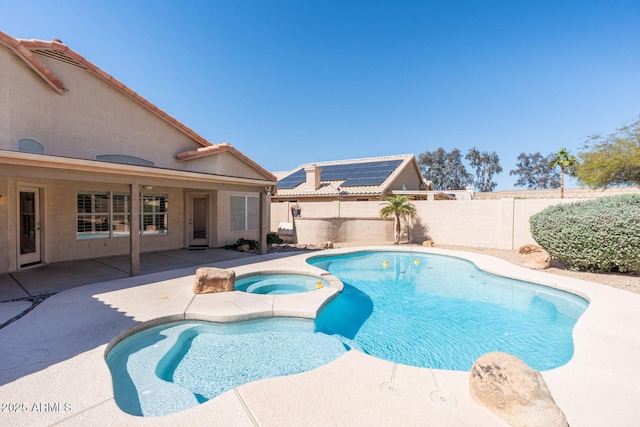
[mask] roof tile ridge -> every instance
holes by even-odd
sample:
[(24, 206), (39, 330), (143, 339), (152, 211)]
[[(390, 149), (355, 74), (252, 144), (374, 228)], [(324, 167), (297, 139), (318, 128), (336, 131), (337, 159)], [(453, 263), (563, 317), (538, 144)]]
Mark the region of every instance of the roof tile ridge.
[(227, 142), (217, 143), (206, 147), (201, 147), (194, 150), (190, 150), (179, 153), (175, 156), (178, 160), (188, 160), (201, 157), (215, 153), (229, 151), (248, 164), (259, 171), (269, 179), (273, 181), (277, 181), (277, 178), (272, 173), (268, 171), (244, 154), (238, 150), (231, 144)]
[(199, 157), (210, 154), (217, 151), (224, 151), (223, 147), (230, 144), (226, 143), (221, 143), (219, 144), (214, 144), (197, 148), (197, 149), (188, 150), (183, 152), (178, 153), (175, 157), (179, 160), (187, 160)]
[(64, 94), (64, 85), (46, 65), (41, 61), (37, 57), (28, 47), (23, 44), (21, 39), (17, 39), (1, 31), (0, 32), (0, 42), (14, 51), (17, 56), (21, 59), (35, 72), (42, 78), (55, 90), (60, 94)]

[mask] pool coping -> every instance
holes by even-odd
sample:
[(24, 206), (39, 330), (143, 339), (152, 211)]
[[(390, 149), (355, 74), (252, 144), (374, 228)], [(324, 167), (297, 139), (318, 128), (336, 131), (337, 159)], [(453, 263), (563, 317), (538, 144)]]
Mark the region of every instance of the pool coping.
[[(27, 411), (0, 413), (0, 422), (14, 425), (87, 424), (107, 419), (116, 424), (139, 425), (171, 425), (203, 418), (221, 424), (264, 426), (288, 424), (329, 425), (401, 424), (406, 425), (505, 425), (486, 409), (475, 404), (468, 394), (469, 373), (410, 367), (380, 360), (353, 350), (335, 361), (316, 370), (288, 377), (264, 380), (241, 386), (195, 408), (162, 417), (136, 417), (123, 413), (114, 402), (110, 374), (103, 357), (114, 339), (141, 328), (171, 320), (194, 319), (221, 321), (273, 316), (314, 317), (335, 290), (327, 287), (311, 292), (281, 296), (246, 294), (237, 291), (221, 294), (193, 295), (191, 290), (196, 268), (186, 269), (87, 285), (57, 294), (41, 304), (25, 317), (0, 330), (0, 401), (24, 404)], [(635, 425), (640, 416), (637, 398), (640, 386), (640, 295), (577, 279), (526, 269), (487, 255), (418, 246), (373, 246), (336, 249), (244, 264), (227, 263), (239, 275), (265, 270), (319, 275), (321, 270), (305, 263), (307, 258), (368, 250), (396, 250), (447, 255), (468, 260), (484, 271), (572, 292), (588, 300), (591, 304), (574, 328), (575, 356), (565, 365), (542, 373), (556, 401), (572, 426)], [(39, 404), (46, 403), (49, 410), (37, 410)]]

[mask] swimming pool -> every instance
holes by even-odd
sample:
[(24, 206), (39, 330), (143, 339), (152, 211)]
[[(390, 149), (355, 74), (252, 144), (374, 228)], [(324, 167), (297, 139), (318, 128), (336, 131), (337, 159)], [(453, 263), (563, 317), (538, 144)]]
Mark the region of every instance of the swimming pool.
[(352, 254), (312, 258), (309, 263), (328, 271), (339, 278), (344, 284), (343, 292), (321, 312), (316, 320), (316, 331), (346, 338), (364, 352), (383, 359), (414, 366), (454, 370), (469, 371), (474, 361), (483, 354), (493, 351), (503, 351), (519, 357), (536, 370), (548, 370), (565, 364), (573, 355), (572, 331), (577, 320), (588, 306), (587, 301), (573, 294), (543, 286), (490, 274), (482, 271), (469, 261), (442, 255), (394, 252), (360, 252)]
[(350, 349), (355, 349), (383, 359), (414, 366), (469, 371), (474, 360), (486, 352), (499, 350), (517, 355), (537, 370), (551, 369), (566, 363), (573, 354), (572, 331), (574, 324), (587, 306), (587, 301), (572, 294), (541, 286), (484, 273), (468, 261), (441, 255), (390, 251), (386, 252), (360, 252), (346, 255), (313, 257), (308, 263), (328, 271), (344, 283), (344, 291), (321, 311), (316, 320), (272, 318), (233, 323), (216, 323), (187, 321), (163, 325), (138, 333), (117, 344), (106, 357), (113, 376), (115, 399), (124, 411), (137, 415), (161, 415), (188, 408), (237, 386), (257, 379), (303, 372), (328, 363)]

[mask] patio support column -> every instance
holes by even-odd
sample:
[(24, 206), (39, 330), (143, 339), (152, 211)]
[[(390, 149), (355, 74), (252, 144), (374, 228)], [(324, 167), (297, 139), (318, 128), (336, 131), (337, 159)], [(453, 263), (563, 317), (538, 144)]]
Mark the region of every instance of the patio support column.
[(130, 276), (136, 276), (140, 274), (140, 210), (140, 192), (138, 183), (134, 183), (130, 185)]
[(265, 190), (260, 192), (260, 219), (259, 230), (260, 234), (259, 239), (259, 250), (261, 254), (267, 253), (267, 234), (270, 230), (270, 187), (266, 187)]

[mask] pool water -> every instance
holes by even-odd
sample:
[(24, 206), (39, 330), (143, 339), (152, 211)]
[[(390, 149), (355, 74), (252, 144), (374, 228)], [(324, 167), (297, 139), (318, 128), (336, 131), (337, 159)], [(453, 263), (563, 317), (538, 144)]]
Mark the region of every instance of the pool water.
[(326, 280), (313, 276), (301, 274), (258, 274), (239, 278), (235, 284), (235, 289), (241, 291), (252, 293), (273, 295), (278, 294), (289, 294), (313, 291), (328, 286), (328, 282)]
[(107, 362), (112, 374), (116, 401), (122, 410), (132, 415), (157, 416), (177, 412), (197, 405), (243, 384), (262, 379), (305, 372), (329, 363), (348, 351), (338, 337), (315, 333), (314, 321), (310, 319), (286, 318), (268, 318), (234, 323), (217, 323), (201, 321), (181, 321), (158, 326), (140, 332), (122, 341), (107, 356)]
[(572, 330), (578, 318), (589, 305), (584, 299), (566, 292), (486, 273), (478, 269), (469, 261), (445, 256), (388, 252), (365, 252), (348, 255), (315, 258), (309, 262), (330, 272), (344, 282), (344, 291), (320, 313), (316, 321), (317, 332), (337, 335), (357, 344), (362, 351), (380, 358), (413, 366), (452, 370), (469, 371), (476, 359), (487, 352), (502, 351), (518, 356), (535, 370), (548, 370), (562, 365), (569, 361), (573, 354)]
[(573, 355), (572, 329), (588, 304), (584, 299), (566, 292), (482, 272), (468, 261), (452, 257), (391, 251), (387, 252), (362, 252), (348, 255), (315, 257), (308, 262), (328, 271), (344, 282), (344, 290), (320, 312), (317, 319), (272, 318), (232, 323), (218, 323), (187, 321), (158, 326), (133, 335), (115, 346), (106, 357), (112, 373), (116, 400), (123, 410), (134, 415), (164, 415), (194, 406), (237, 386), (260, 379), (308, 371), (330, 362), (352, 348), (385, 360), (420, 367), (468, 371), (479, 356), (493, 350), (515, 354), (536, 370), (551, 369), (565, 364)]

